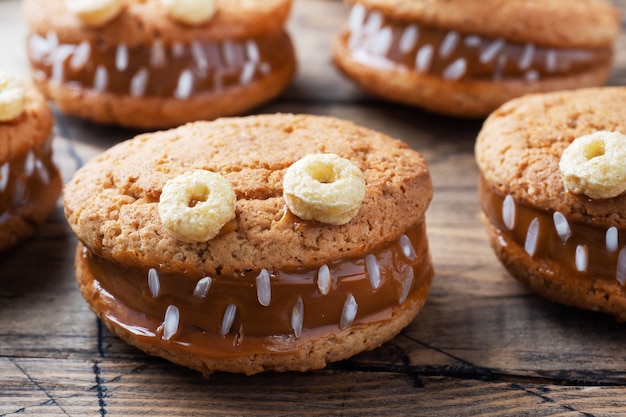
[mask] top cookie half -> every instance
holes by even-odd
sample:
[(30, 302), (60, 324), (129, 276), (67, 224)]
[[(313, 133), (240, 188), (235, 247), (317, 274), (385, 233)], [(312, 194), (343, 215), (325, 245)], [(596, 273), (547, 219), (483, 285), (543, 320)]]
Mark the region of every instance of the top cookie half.
[[(226, 118), (211, 122), (197, 122), (167, 131), (145, 134), (115, 146), (84, 166), (65, 188), (65, 210), (70, 226), (87, 248), (99, 256), (133, 267), (161, 264), (173, 271), (180, 269), (229, 274), (249, 269), (273, 268), (280, 269), (319, 265), (334, 259), (360, 256), (383, 244), (398, 238), (401, 234), (423, 222), (425, 211), (432, 197), (432, 186), (426, 162), (422, 156), (402, 142), (346, 121), (326, 117), (287, 115), (268, 115), (243, 118)], [(348, 224), (337, 226), (304, 221), (289, 212), (283, 198), (282, 181), (287, 168), (306, 154), (333, 153), (349, 160), (362, 170), (366, 184), (365, 198), (357, 215)], [(219, 173), (232, 185), (237, 197), (235, 220), (225, 226), (221, 234), (208, 242), (184, 243), (170, 236), (163, 227), (157, 209), (162, 189), (167, 180), (197, 168)]]

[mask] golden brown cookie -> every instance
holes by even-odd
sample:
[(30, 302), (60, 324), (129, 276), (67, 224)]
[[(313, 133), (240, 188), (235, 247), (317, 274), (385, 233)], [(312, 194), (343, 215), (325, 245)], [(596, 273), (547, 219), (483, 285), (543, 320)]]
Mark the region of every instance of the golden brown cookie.
[[(579, 155), (584, 164), (599, 162), (606, 167), (615, 151), (605, 141), (612, 136), (626, 153), (626, 87), (606, 87), (525, 96), (508, 102), (488, 117), (477, 139), (475, 152), (480, 174), (480, 201), (491, 244), (499, 258), (512, 275), (546, 298), (569, 305), (612, 314), (624, 321), (626, 316), (626, 193), (602, 198), (588, 191), (596, 191), (593, 180), (574, 192), (568, 190), (566, 181), (573, 173), (560, 169), (570, 165), (571, 159), (562, 159), (563, 152), (580, 152), (583, 147), (574, 145), (590, 135), (601, 141), (596, 149), (589, 148)], [(596, 171), (593, 176), (618, 174), (626, 168), (624, 158), (612, 162), (614, 172)]]
[[(61, 179), (58, 171), (52, 160), (51, 136), (53, 124), (52, 114), (44, 97), (34, 86), (0, 73), (0, 140), (0, 251), (4, 251), (31, 236), (55, 207), (61, 190)], [(6, 119), (3, 115), (11, 113)]]
[(343, 72), (366, 91), (390, 100), (420, 107), (439, 113), (468, 117), (485, 116), (508, 100), (523, 94), (602, 85), (608, 77), (613, 56), (612, 45), (620, 30), (620, 14), (610, 3), (602, 0), (555, 0), (541, 1), (489, 0), (480, 2), (437, 0), (348, 0), (351, 10), (348, 23), (338, 36), (334, 48), (334, 61)]
[(260, 2), (237, 0), (215, 0), (215, 11), (198, 24), (183, 21), (160, 0), (123, 0), (117, 14), (95, 27), (90, 20), (81, 20), (63, 0), (25, 0), (23, 4), (23, 15), (29, 27), (28, 52), (33, 78), (38, 86), (65, 112), (103, 123), (148, 129), (177, 126), (186, 122), (242, 113), (278, 96), (291, 80), (295, 71), (295, 57), (291, 42), (283, 27), (291, 5), (290, 0), (272, 0)]
[[(433, 274), (424, 221), (425, 211), (433, 195), (430, 175), (424, 157), (401, 142), (343, 120), (325, 117), (280, 114), (192, 123), (172, 130), (141, 135), (116, 146), (86, 164), (65, 187), (65, 211), (69, 224), (80, 240), (76, 259), (77, 281), (92, 309), (114, 333), (136, 347), (207, 374), (217, 370), (252, 374), (268, 370), (281, 371), (319, 369), (330, 363), (376, 347), (393, 337), (417, 315), (425, 301)], [(283, 179), (290, 166), (307, 155), (334, 154), (361, 169), (367, 189), (357, 214), (343, 226), (302, 219), (291, 212), (283, 196)], [(186, 243), (174, 237), (162, 224), (159, 209), (165, 184), (189, 184), (197, 171), (216, 173), (232, 186), (236, 196), (235, 216), (222, 227), (217, 236), (209, 240)], [(188, 209), (195, 210), (212, 197), (211, 191), (197, 187), (188, 197)], [(334, 164), (319, 167), (312, 177), (331, 186), (344, 177), (340, 171), (334, 179), (326, 169)], [(334, 199), (314, 202), (314, 206), (333, 203)]]

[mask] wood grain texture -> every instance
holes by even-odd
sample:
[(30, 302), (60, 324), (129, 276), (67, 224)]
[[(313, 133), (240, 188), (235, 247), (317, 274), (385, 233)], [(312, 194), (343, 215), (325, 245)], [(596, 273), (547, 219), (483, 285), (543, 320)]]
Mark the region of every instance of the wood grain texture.
[[(345, 19), (347, 8), (338, 0), (296, 0), (289, 24), (297, 48), (300, 68), (296, 80), (281, 98), (256, 110), (260, 113), (287, 112), (331, 115), (344, 118), (402, 139), (425, 155), (433, 177), (435, 196), (427, 215), (428, 233), (437, 274), (427, 304), (418, 318), (393, 340), (378, 349), (332, 365), (321, 371), (308, 373), (266, 374), (249, 377), (219, 373), (206, 380), (196, 373), (146, 355), (108, 333), (89, 310), (75, 286), (72, 261), (76, 241), (64, 221), (61, 204), (34, 238), (0, 257), (0, 416), (21, 415), (72, 416), (301, 416), (388, 416), (414, 415), (445, 416), (617, 416), (626, 414), (626, 327), (607, 316), (556, 305), (539, 298), (507, 275), (490, 249), (479, 216), (476, 169), (472, 146), (483, 121), (452, 119), (377, 100), (361, 92), (338, 73), (329, 60), (333, 35)], [(83, 163), (112, 145), (135, 135), (135, 131), (101, 126), (56, 113), (54, 151), (66, 182)], [(18, 0), (0, 0), (0, 39), (18, 39), (27, 33), (20, 20)], [(5, 41), (0, 48), (0, 65), (11, 72), (26, 75), (26, 59), (22, 43)], [(626, 35), (621, 35), (610, 85), (626, 84)], [(617, 2), (626, 11), (626, 0)]]

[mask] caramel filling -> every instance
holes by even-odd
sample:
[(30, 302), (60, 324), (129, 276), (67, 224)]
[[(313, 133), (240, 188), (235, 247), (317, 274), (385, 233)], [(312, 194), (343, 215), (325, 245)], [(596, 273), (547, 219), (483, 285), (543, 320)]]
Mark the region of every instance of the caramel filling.
[(29, 205), (36, 201), (40, 191), (50, 184), (54, 176), (58, 175), (57, 170), (52, 161), (51, 137), (38, 148), (29, 150), (25, 154), (0, 164), (0, 224), (12, 217), (12, 211)]
[(562, 49), (545, 47), (529, 43), (523, 44), (511, 42), (501, 39), (491, 39), (472, 34), (466, 34), (389, 19), (376, 10), (366, 10), (363, 5), (357, 4), (352, 8), (347, 32), (343, 35), (355, 60), (369, 66), (388, 69), (395, 68), (407, 69), (419, 73), (434, 75), (450, 80), (515, 80), (536, 81), (542, 78), (583, 72), (595, 67), (610, 63), (612, 52), (610, 48), (596, 49)]
[(247, 271), (235, 276), (195, 276), (161, 273), (157, 267), (147, 270), (128, 269), (96, 256), (84, 249), (78, 252), (94, 279), (92, 288), (104, 300), (97, 307), (107, 320), (117, 324), (142, 342), (152, 344), (174, 344), (181, 349), (208, 357), (230, 357), (245, 354), (294, 351), (304, 341), (338, 333), (344, 329), (365, 326), (370, 323), (389, 320), (406, 304), (425, 299), (433, 274), (424, 223), (361, 259), (342, 259), (321, 266), (288, 271), (278, 270)]
[(179, 43), (167, 44), (157, 38), (149, 45), (133, 47), (121, 44), (112, 47), (85, 41), (77, 45), (60, 43), (56, 33), (50, 32), (45, 37), (32, 33), (28, 39), (28, 53), (34, 76), (39, 79), (121, 95), (128, 95), (136, 97), (153, 96), (185, 99), (194, 94), (218, 92), (229, 87), (243, 86), (266, 77), (275, 68), (281, 68), (288, 64), (291, 58), (291, 44), (286, 33), (274, 33), (256, 38), (239, 41), (228, 40), (218, 43), (194, 41), (189, 44)]
[[(497, 229), (498, 237), (497, 244), (504, 246), (515, 244), (524, 249), (527, 255), (538, 261), (545, 260), (559, 264), (574, 274), (595, 279), (616, 280), (623, 285), (626, 281), (626, 238), (615, 226), (605, 230), (590, 225), (571, 223), (559, 212), (546, 212), (537, 210), (515, 202), (510, 195), (502, 196), (490, 189), (482, 177), (480, 183), (480, 198), (483, 210), (489, 220)], [(549, 264), (542, 266), (549, 273)]]

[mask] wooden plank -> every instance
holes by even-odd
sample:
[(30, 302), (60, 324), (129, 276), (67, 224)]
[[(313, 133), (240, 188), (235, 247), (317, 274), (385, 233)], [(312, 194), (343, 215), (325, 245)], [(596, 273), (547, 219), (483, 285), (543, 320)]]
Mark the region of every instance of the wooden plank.
[(388, 416), (411, 415), (446, 416), (560, 416), (607, 415), (620, 412), (626, 404), (625, 388), (612, 386), (600, 387), (565, 386), (519, 381), (489, 382), (478, 380), (428, 376), (399, 372), (369, 372), (328, 370), (303, 374), (294, 373), (282, 374), (270, 373), (251, 377), (218, 373), (207, 379), (198, 378), (197, 374), (180, 368), (174, 368), (160, 360), (138, 361), (99, 360), (93, 362), (66, 360), (24, 359), (4, 360), (0, 361), (3, 389), (0, 395), (0, 415), (50, 415), (54, 416), (111, 415), (138, 416), (240, 416), (244, 415), (267, 416)]

